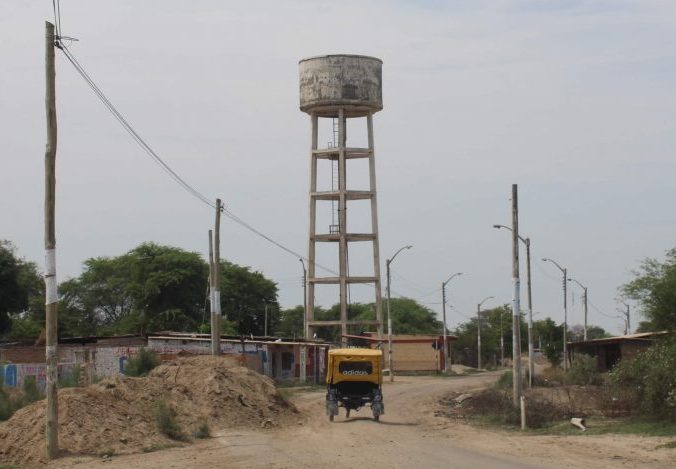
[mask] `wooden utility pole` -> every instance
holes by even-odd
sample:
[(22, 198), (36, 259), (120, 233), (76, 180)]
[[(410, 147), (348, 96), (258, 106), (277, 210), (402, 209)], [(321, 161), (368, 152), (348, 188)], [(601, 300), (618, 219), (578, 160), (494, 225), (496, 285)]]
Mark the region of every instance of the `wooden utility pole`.
[(46, 389), (47, 411), (46, 434), (47, 456), (51, 460), (58, 456), (58, 415), (57, 394), (58, 381), (57, 344), (58, 340), (57, 331), (58, 305), (56, 270), (55, 202), (55, 171), (57, 140), (57, 128), (55, 94), (55, 37), (53, 24), (46, 22), (46, 106), (47, 140), (45, 155), (45, 202), (44, 206), (45, 242), (46, 329)]
[[(213, 255), (210, 253), (211, 261), (211, 287), (210, 291), (211, 305), (211, 347), (212, 355), (217, 356), (220, 354), (221, 309), (220, 292), (220, 229), (221, 199), (216, 199), (215, 229), (213, 245)], [(211, 230), (210, 232), (210, 252), (211, 252)]]
[(520, 289), (519, 266), (519, 250), (518, 219), (518, 189), (516, 184), (512, 184), (512, 237), (513, 253), (512, 257), (513, 263), (513, 288), (512, 307), (513, 331), (513, 405), (519, 409), (522, 392), (521, 347), (520, 346)]

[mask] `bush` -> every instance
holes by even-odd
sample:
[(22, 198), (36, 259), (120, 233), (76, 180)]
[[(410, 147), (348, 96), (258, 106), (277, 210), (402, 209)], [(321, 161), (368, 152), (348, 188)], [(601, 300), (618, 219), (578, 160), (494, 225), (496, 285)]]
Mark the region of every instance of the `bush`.
[(614, 386), (628, 388), (635, 392), (636, 407), (644, 414), (661, 419), (676, 420), (676, 336), (657, 343), (633, 359), (622, 360), (614, 367), (609, 376), (611, 382)]
[(193, 433), (193, 437), (196, 439), (200, 439), (207, 438), (210, 436), (210, 428), (206, 420), (201, 422), (197, 428)]
[(185, 436), (181, 430), (176, 418), (176, 412), (163, 400), (158, 400), (155, 409), (155, 417), (158, 428), (162, 433), (175, 440), (186, 440)]
[[(499, 423), (503, 423), (511, 425), (520, 425), (520, 409), (514, 407), (511, 392), (493, 389), (484, 391), (474, 396), (470, 401), (471, 411), (471, 415), (481, 415)], [(558, 408), (553, 401), (540, 396), (531, 395), (526, 397), (526, 423), (529, 428), (541, 428), (565, 416), (565, 412)]]
[(565, 384), (584, 385), (600, 384), (602, 381), (601, 375), (598, 371), (596, 358), (590, 356), (585, 354), (581, 354), (576, 356), (569, 370), (565, 373), (564, 378)]
[(142, 348), (137, 354), (128, 360), (124, 372), (128, 376), (138, 377), (145, 376), (154, 368), (158, 366), (161, 362), (161, 360), (157, 353), (149, 349)]

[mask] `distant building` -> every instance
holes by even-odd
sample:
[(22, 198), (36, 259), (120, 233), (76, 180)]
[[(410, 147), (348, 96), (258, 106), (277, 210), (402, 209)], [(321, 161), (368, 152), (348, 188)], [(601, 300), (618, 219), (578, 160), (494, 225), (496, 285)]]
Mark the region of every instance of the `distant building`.
[[(393, 335), (393, 360), (395, 372), (440, 371), (444, 370), (443, 336), (437, 335)], [(376, 332), (367, 332), (363, 334), (369, 342), (371, 347), (376, 348), (381, 342)], [(381, 345), (385, 362), (383, 367), (388, 368), (388, 347), (387, 336), (383, 336), (384, 340)], [(451, 343), (458, 338), (450, 335), (447, 336), (448, 342), (448, 347), (451, 348)], [(352, 338), (359, 336), (350, 336)]]
[[(171, 332), (160, 332), (142, 336), (132, 335), (105, 337), (84, 337), (59, 339), (57, 362), (59, 379), (77, 375), (80, 384), (87, 385), (98, 379), (123, 373), (128, 360), (145, 347), (157, 352), (163, 360), (170, 360), (182, 355), (211, 353), (209, 335)], [(270, 337), (231, 337), (221, 337), (220, 348), (222, 354), (239, 360), (240, 364), (278, 381), (324, 382), (326, 358), (330, 344), (319, 341), (303, 341)], [(0, 344), (0, 375), (5, 386), (21, 388), (26, 380), (34, 380), (39, 389), (44, 391), (46, 383), (45, 346), (14, 342)]]
[(669, 331), (660, 331), (634, 334), (605, 338), (595, 339), (584, 341), (568, 342), (568, 348), (571, 362), (574, 363), (577, 356), (584, 354), (597, 358), (597, 367), (599, 371), (604, 372), (610, 370), (619, 360), (634, 357), (642, 351), (651, 346), (656, 340), (669, 334)]

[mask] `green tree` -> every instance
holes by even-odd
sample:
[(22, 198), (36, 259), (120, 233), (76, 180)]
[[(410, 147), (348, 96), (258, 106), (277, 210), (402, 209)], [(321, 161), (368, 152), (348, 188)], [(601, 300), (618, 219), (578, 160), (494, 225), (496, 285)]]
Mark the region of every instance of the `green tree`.
[(533, 326), (533, 334), (535, 344), (541, 344), (543, 352), (553, 366), (558, 366), (561, 361), (563, 353), (563, 325), (557, 325), (550, 317), (543, 320), (534, 321)]
[[(16, 256), (16, 247), (8, 241), (0, 241), (0, 335), (7, 335), (18, 338), (28, 334), (34, 339), (35, 334), (44, 323), (44, 282), (35, 263), (26, 261)], [(13, 328), (14, 323), (17, 327)]]
[[(501, 336), (503, 345), (504, 357), (508, 358), (512, 357), (512, 341), (513, 319), (510, 305), (503, 305), (494, 308), (481, 311), (481, 352), (482, 364), (498, 363), (501, 355)], [(473, 366), (477, 364), (477, 341), (478, 330), (476, 317), (473, 317), (466, 322), (459, 324), (453, 333), (459, 338), (453, 344), (454, 353), (458, 359), (465, 363)], [(520, 315), (520, 336), (521, 350), (526, 352), (528, 344), (527, 327), (524, 315)]]
[(301, 304), (293, 308), (281, 310), (280, 313), (279, 321), (275, 330), (275, 335), (288, 338), (299, 337), (304, 337), (304, 308)]
[[(60, 325), (62, 335), (84, 335), (122, 333), (142, 333), (161, 330), (188, 331), (208, 331), (209, 315), (207, 297), (208, 267), (199, 254), (168, 246), (145, 243), (123, 255), (115, 257), (92, 258), (86, 261), (81, 275), (60, 285), (61, 304)], [(265, 302), (268, 302), (269, 330), (273, 332), (279, 314), (276, 285), (258, 272), (252, 272), (247, 268), (221, 260), (221, 309), (228, 319), (222, 323), (225, 333), (263, 334)]]
[(621, 294), (631, 299), (638, 301), (641, 306), (642, 312), (646, 319), (641, 325), (641, 330), (676, 330), (676, 248), (667, 251), (664, 263), (652, 258), (645, 259), (638, 270), (634, 271), (635, 279), (620, 287)]
[(221, 261), (221, 294), (222, 310), (229, 320), (237, 323), (237, 333), (244, 334), (263, 335), (265, 326), (265, 313), (267, 304), (268, 328), (269, 335), (276, 330), (280, 317), (280, 309), (277, 299), (277, 287), (275, 283), (265, 277), (261, 272), (251, 271), (249, 267), (241, 266), (225, 261)]

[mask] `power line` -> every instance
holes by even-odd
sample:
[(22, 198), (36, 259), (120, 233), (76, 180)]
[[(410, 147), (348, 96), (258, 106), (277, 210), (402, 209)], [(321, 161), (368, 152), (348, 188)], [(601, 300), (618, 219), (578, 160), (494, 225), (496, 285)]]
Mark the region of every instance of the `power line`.
[(592, 303), (591, 301), (587, 300), (589, 305), (591, 305), (593, 309), (594, 309), (599, 313), (604, 316), (608, 318), (612, 318), (614, 319), (619, 317), (620, 316), (615, 316), (609, 315), (600, 310), (597, 306)]
[[(59, 42), (58, 46), (75, 69), (109, 111), (132, 138), (158, 165), (165, 172), (190, 194), (212, 208), (216, 208), (215, 203), (192, 186), (180, 176), (164, 161), (136, 131), (120, 112), (114, 106), (75, 57), (65, 44)], [(297, 258), (301, 258), (309, 262), (306, 257), (278, 242), (254, 227), (223, 206), (221, 210), (224, 215), (243, 227), (281, 249)], [(339, 275), (337, 272), (315, 262), (314, 266), (334, 275)], [(60, 11), (57, 3), (55, 7), (55, 15)]]

